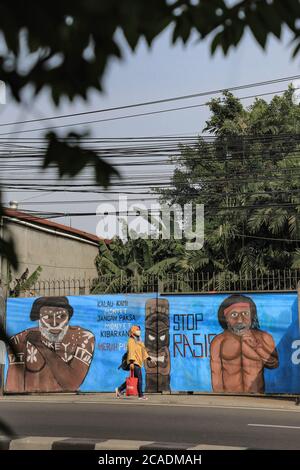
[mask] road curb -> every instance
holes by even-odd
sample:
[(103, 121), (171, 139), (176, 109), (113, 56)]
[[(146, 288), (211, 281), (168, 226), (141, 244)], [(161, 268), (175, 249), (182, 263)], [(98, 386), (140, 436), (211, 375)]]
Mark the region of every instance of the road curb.
[(55, 437), (30, 436), (26, 437), (20, 437), (12, 439), (4, 437), (0, 437), (0, 450), (109, 450), (161, 450), (247, 450), (242, 447), (220, 446), (199, 443), (182, 443), (143, 441), (127, 440), (105, 439), (77, 438)]
[(74, 405), (79, 404), (90, 404), (94, 403), (103, 404), (114, 404), (150, 406), (178, 406), (201, 407), (210, 407), (246, 409), (264, 409), (300, 412), (300, 407), (295, 405), (295, 401), (287, 400), (281, 400), (267, 399), (259, 397), (246, 397), (238, 396), (232, 397), (228, 396), (180, 395), (148, 395), (149, 400), (145, 403), (130, 397), (127, 397), (117, 401), (114, 394), (110, 393), (102, 394), (79, 394), (81, 395), (71, 394), (66, 395), (58, 394), (54, 394), (45, 396), (33, 395), (10, 395), (0, 396), (0, 404), (11, 403), (29, 403), (44, 403), (51, 404), (66, 403)]

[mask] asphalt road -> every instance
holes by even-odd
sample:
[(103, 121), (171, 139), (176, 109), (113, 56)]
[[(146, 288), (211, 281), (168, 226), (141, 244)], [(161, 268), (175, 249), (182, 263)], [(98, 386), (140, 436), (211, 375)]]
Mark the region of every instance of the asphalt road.
[(195, 406), (174, 405), (126, 402), (126, 399), (109, 403), (40, 403), (0, 402), (0, 420), (13, 428), (16, 433), (21, 436), (53, 436), (83, 438), (118, 439), (156, 441), (179, 443), (188, 443), (245, 447), (251, 449), (300, 449), (300, 409), (296, 407), (292, 410), (242, 409), (227, 407)]

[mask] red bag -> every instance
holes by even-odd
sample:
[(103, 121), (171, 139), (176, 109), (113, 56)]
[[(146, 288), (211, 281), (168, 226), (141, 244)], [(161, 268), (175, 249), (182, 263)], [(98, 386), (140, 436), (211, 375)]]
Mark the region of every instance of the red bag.
[(134, 371), (132, 370), (130, 370), (130, 375), (126, 380), (126, 396), (137, 396), (138, 394), (138, 387), (137, 389), (138, 382), (138, 378), (134, 377)]

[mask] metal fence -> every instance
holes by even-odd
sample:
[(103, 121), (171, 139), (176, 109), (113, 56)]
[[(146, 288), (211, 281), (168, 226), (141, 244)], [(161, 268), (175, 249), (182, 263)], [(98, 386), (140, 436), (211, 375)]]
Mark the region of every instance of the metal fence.
[(50, 296), (82, 295), (89, 295), (92, 287), (93, 279), (63, 279), (61, 280), (40, 280), (33, 284), (29, 289), (23, 290), (15, 283), (10, 284), (10, 297), (27, 297)]
[(52, 280), (39, 280), (29, 289), (22, 291), (22, 289), (14, 290), (14, 286), (11, 286), (10, 295), (22, 297), (80, 295), (119, 293), (151, 293), (158, 292), (163, 294), (197, 293), (264, 292), (280, 292), (295, 291), (300, 280), (300, 270), (274, 270), (266, 272), (257, 271), (245, 273), (198, 273), (163, 275), (153, 275), (145, 274), (137, 276), (111, 275), (103, 275), (96, 279), (74, 279)]

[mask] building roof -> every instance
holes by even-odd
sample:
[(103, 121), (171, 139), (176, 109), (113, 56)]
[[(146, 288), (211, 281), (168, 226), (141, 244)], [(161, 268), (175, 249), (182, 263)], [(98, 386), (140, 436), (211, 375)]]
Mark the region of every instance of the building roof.
[(93, 234), (74, 228), (61, 224), (52, 221), (38, 216), (13, 209), (4, 208), (4, 216), (5, 216), (11, 219), (19, 219), (17, 220), (28, 222), (37, 226), (48, 228), (56, 231), (57, 233), (68, 234), (80, 237), (82, 239), (92, 242), (99, 243), (100, 240), (105, 241), (105, 243), (109, 243), (109, 240), (105, 240)]

